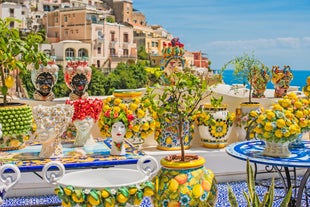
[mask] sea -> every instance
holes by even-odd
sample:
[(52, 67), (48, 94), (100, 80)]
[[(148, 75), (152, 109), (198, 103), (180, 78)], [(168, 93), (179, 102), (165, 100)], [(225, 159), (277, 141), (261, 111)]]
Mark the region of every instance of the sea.
[[(299, 86), (299, 90), (301, 90), (304, 85), (305, 87), (307, 77), (310, 76), (310, 69), (308, 70), (294, 70), (292, 69), (293, 76), (293, 80), (292, 80), (290, 85), (293, 86)], [(243, 84), (242, 80), (238, 80), (233, 74), (233, 70), (225, 70), (223, 73), (223, 80), (225, 84), (230, 84), (228, 85), (235, 84)], [(271, 82), (268, 82), (267, 87), (269, 89), (273, 89), (274, 87), (274, 86)]]

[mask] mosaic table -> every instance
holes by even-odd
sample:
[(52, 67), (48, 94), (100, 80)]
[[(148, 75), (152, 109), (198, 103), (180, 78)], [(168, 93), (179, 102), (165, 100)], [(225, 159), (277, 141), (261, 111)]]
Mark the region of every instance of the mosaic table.
[(258, 140), (247, 141), (234, 143), (226, 147), (226, 153), (233, 157), (241, 160), (245, 160), (249, 159), (249, 161), (256, 164), (260, 164), (277, 166), (284, 167), (287, 183), (287, 189), (291, 188), (291, 177), (289, 172), (289, 168), (307, 168), (307, 169), (299, 185), (297, 196), (295, 199), (292, 199), (290, 206), (301, 206), (302, 195), (307, 185), (308, 180), (310, 176), (310, 141), (303, 141), (306, 147), (302, 148), (296, 148), (290, 149), (291, 153), (290, 157), (284, 158), (280, 158), (265, 156), (262, 154), (265, 146), (265, 142)]
[(131, 164), (136, 164), (139, 158), (144, 155), (141, 151), (138, 151), (135, 147), (128, 143), (126, 143), (126, 156), (110, 156), (111, 141), (111, 137), (107, 139), (97, 139), (95, 146), (85, 147), (74, 147), (72, 143), (67, 143), (63, 144), (63, 157), (55, 158), (39, 158), (38, 156), (41, 149), (41, 145), (35, 143), (27, 146), (18, 150), (8, 151), (0, 151), (0, 165), (7, 164), (13, 164), (17, 166), (21, 172), (28, 172), (41, 171), (45, 165), (51, 161), (59, 161), (64, 164), (66, 169), (92, 168), (97, 167), (107, 167), (116, 165)]

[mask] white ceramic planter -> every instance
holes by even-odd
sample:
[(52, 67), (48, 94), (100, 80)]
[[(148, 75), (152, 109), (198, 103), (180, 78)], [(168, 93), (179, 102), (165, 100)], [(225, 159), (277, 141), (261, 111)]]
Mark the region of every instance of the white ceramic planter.
[[(65, 174), (65, 168), (60, 162), (51, 162), (45, 165), (43, 169), (43, 177), (46, 182), (57, 185), (55, 191), (62, 202), (63, 206), (124, 206), (139, 206), (144, 196), (152, 196), (154, 193), (154, 185), (150, 180), (153, 175), (156, 174), (159, 169), (159, 165), (156, 159), (149, 156), (141, 157), (137, 164), (137, 170), (117, 168), (93, 169), (78, 171)], [(57, 167), (59, 171), (47, 171), (52, 167)]]
[[(3, 200), (7, 191), (12, 187), (20, 180), (21, 174), (19, 169), (17, 166), (10, 164), (5, 164), (0, 167), (0, 205), (3, 204)], [(13, 174), (6, 173), (6, 170), (12, 170), (13, 172)]]

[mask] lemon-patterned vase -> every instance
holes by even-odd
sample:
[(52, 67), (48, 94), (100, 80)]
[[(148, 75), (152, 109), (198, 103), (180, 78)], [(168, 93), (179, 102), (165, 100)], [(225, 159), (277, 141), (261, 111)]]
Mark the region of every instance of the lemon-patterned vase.
[(218, 192), (215, 177), (212, 171), (205, 168), (204, 164), (205, 162), (204, 158), (194, 155), (191, 156), (196, 157), (199, 159), (188, 161), (183, 162), (167, 161), (164, 157), (161, 161), (162, 168), (157, 175), (152, 179), (155, 184), (155, 194), (153, 197), (153, 202), (155, 207), (166, 207), (171, 206), (186, 207), (209, 206), (214, 206), (217, 200), (217, 194)]
[(198, 127), (198, 131), (202, 142), (204, 147), (209, 148), (224, 148), (228, 143), (228, 139), (231, 133), (233, 122), (234, 121), (230, 119), (230, 114), (226, 107), (206, 108), (205, 106), (205, 110), (209, 112), (213, 120), (210, 123), (210, 125), (199, 125)]
[[(155, 137), (155, 139), (157, 143), (157, 148), (161, 150), (168, 150), (166, 151), (173, 150), (180, 150), (181, 148), (179, 135), (178, 130), (178, 122), (169, 120), (170, 121), (161, 121), (160, 126), (159, 128), (156, 128)], [(182, 134), (184, 146), (185, 150), (190, 148), (191, 139), (192, 141), (194, 134), (194, 125), (188, 121), (184, 121), (183, 124)]]

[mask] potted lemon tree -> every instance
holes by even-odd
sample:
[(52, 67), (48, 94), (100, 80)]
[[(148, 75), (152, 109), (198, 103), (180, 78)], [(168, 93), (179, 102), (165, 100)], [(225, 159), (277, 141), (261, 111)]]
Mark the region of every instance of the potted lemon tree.
[(247, 118), (250, 111), (259, 109), (261, 103), (257, 102), (253, 102), (251, 98), (263, 98), (267, 83), (270, 81), (270, 69), (266, 66), (258, 59), (253, 55), (255, 54), (250, 55), (246, 53), (242, 55), (236, 57), (224, 64), (222, 71), (226, 69), (227, 67), (232, 66), (234, 67), (233, 75), (238, 79), (243, 82), (244, 85), (249, 83), (249, 88), (248, 101), (240, 103), (240, 111), (237, 111), (236, 115), (237, 121), (236, 125), (238, 128), (238, 139), (242, 141), (246, 136), (246, 132), (245, 128)]
[(152, 108), (156, 112), (161, 125), (158, 130), (168, 126), (162, 124), (165, 121), (169, 123), (173, 122), (177, 124), (168, 127), (174, 127), (177, 134), (177, 141), (180, 145), (180, 154), (173, 154), (161, 159), (161, 163), (162, 167), (158, 174), (154, 177), (154, 181), (158, 187), (155, 193), (154, 202), (154, 206), (203, 206), (214, 205), (217, 197), (217, 188), (214, 175), (212, 171), (206, 169), (204, 165), (205, 161), (203, 157), (191, 154), (185, 154), (185, 148), (184, 143), (188, 142), (188, 136), (183, 132), (185, 123), (193, 123), (193, 116), (198, 109), (201, 101), (210, 96), (211, 92), (205, 82), (201, 81), (198, 77), (188, 71), (172, 73), (168, 77), (169, 80), (173, 80), (172, 84), (161, 87), (158, 85), (154, 88), (148, 88), (143, 98), (150, 100)]
[(0, 122), (2, 125), (2, 130), (3, 134), (0, 138), (0, 149), (5, 150), (16, 149), (22, 145), (26, 134), (31, 129), (32, 123), (32, 111), (29, 105), (18, 103), (13, 103), (8, 101), (8, 92), (10, 88), (14, 87), (15, 78), (13, 76), (13, 72), (23, 73), (31, 63), (37, 69), (41, 63), (46, 65), (47, 61), (46, 56), (41, 52), (39, 52), (39, 45), (43, 40), (41, 35), (31, 33), (25, 37), (20, 36), (19, 30), (16, 28), (11, 28), (10, 25), (13, 21), (14, 24), (19, 22), (18, 20), (11, 18), (6, 18), (4, 19), (0, 19), (0, 90), (2, 97), (2, 103), (0, 103)]

